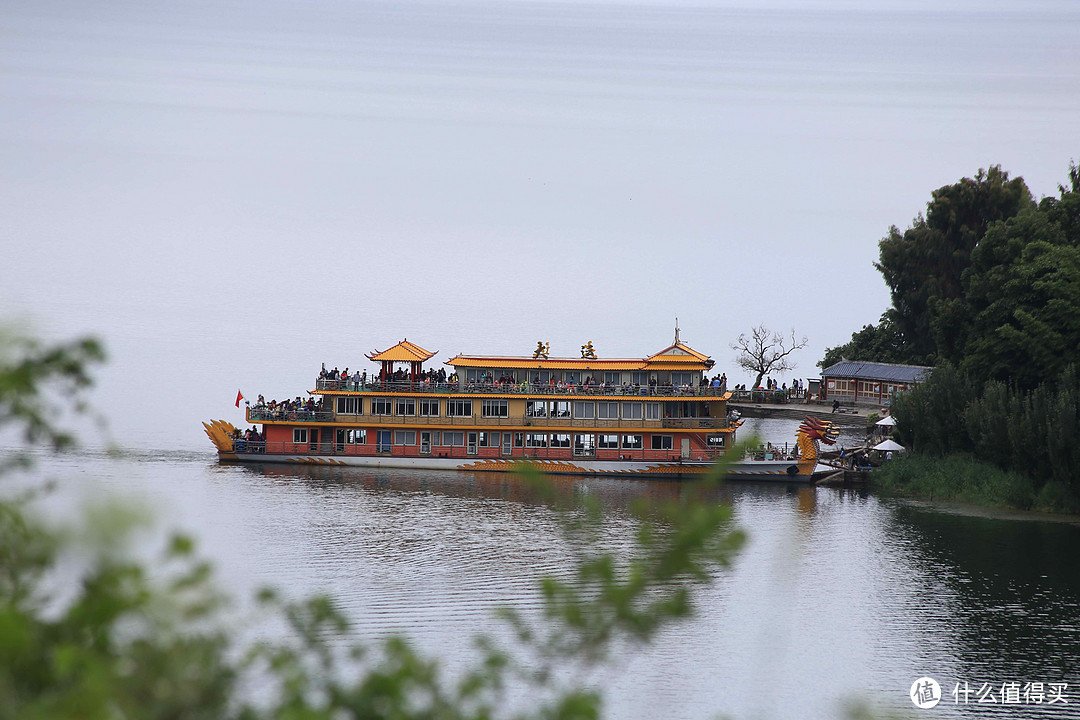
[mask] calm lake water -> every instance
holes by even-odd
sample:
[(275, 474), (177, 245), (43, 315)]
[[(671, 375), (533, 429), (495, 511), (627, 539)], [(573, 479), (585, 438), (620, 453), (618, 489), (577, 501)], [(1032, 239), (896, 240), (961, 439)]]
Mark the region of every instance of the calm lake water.
[[(858, 491), (768, 484), (729, 484), (718, 501), (729, 502), (749, 541), (730, 569), (701, 593), (699, 614), (672, 627), (648, 648), (619, 648), (612, 663), (588, 676), (604, 693), (608, 718), (838, 718), (845, 700), (864, 697), (904, 716), (917, 714), (907, 696), (913, 680), (924, 675), (937, 678), (947, 699), (925, 717), (1076, 717), (1080, 702), (1080, 527), (1070, 523), (991, 518), (916, 507)], [(491, 610), (501, 604), (528, 610), (538, 607), (537, 577), (567, 573), (570, 553), (553, 510), (512, 475), (219, 465), (211, 452), (143, 452), (119, 460), (92, 453), (40, 459), (38, 472), (59, 479), (61, 491), (49, 502), (56, 511), (87, 495), (134, 498), (154, 509), (160, 529), (183, 528), (196, 535), (228, 592), (241, 599), (268, 583), (292, 597), (327, 591), (338, 599), (354, 623), (354, 639), (368, 641), (401, 632), (454, 669), (470, 659), (469, 640), (476, 632), (499, 632)], [(672, 481), (560, 479), (599, 499), (605, 509), (604, 541), (621, 552), (630, 526), (628, 503), (639, 495), (676, 496), (681, 486)], [(950, 694), (958, 681), (974, 690), (989, 682), (999, 702), (1002, 682), (1067, 682), (1068, 705), (986, 706), (954, 706)], [(783, 442), (796, 422), (754, 421), (763, 438)]]

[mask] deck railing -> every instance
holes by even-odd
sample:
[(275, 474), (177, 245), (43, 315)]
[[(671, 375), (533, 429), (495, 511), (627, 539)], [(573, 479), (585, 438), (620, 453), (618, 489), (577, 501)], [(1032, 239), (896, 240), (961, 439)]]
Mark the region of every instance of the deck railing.
[(334, 413), (330, 411), (292, 410), (285, 410), (281, 408), (272, 409), (262, 406), (252, 406), (247, 408), (247, 422), (281, 421), (306, 422), (332, 422), (334, 418)]
[(806, 399), (806, 389), (795, 390), (791, 389), (785, 390), (769, 390), (759, 389), (747, 390), (741, 389), (732, 391), (731, 401), (735, 402), (752, 403), (783, 404), (794, 402), (801, 402)]
[(465, 394), (503, 394), (548, 396), (563, 395), (671, 397), (722, 397), (727, 391), (713, 386), (635, 385), (610, 386), (598, 384), (588, 385), (556, 386), (540, 383), (434, 383), (425, 381), (409, 382), (381, 382), (369, 380), (365, 383), (342, 380), (316, 379), (316, 392), (424, 393)]
[(430, 427), (481, 426), (498, 426), (535, 427), (538, 431), (546, 428), (677, 429), (724, 429), (731, 426), (727, 418), (692, 417), (688, 418), (667, 418), (652, 420), (635, 419), (551, 417), (539, 416), (487, 417), (481, 415), (455, 416), (438, 416), (351, 414), (322, 411), (282, 411), (254, 406), (247, 409), (247, 422), (309, 422), (324, 423), (331, 422), (367, 425), (413, 425)]

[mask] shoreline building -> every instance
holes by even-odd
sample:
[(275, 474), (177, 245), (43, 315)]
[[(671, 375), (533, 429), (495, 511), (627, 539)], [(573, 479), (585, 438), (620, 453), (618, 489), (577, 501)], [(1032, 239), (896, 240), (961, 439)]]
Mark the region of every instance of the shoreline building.
[(888, 405), (894, 393), (903, 392), (923, 381), (933, 368), (923, 366), (849, 360), (845, 359), (823, 370), (820, 391), (822, 401), (837, 401), (844, 403), (871, 405)]

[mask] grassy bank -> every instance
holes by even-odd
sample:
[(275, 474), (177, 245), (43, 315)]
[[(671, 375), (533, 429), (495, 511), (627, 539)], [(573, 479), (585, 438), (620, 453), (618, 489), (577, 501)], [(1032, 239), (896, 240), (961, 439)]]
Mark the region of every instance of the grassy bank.
[(896, 457), (872, 473), (873, 488), (888, 494), (918, 499), (962, 502), (991, 507), (1051, 512), (1080, 513), (1080, 505), (1063, 484), (1051, 482), (1038, 488), (1031, 479), (1013, 472), (1008, 472), (968, 455), (956, 454), (941, 458), (915, 454)]

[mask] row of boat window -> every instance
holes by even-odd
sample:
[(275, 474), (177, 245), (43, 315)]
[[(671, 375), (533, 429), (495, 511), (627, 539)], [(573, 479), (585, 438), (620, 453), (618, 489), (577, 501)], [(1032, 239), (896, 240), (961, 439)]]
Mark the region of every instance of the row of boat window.
[[(558, 448), (644, 449), (644, 436), (640, 434), (542, 433), (496, 432), (424, 431), (419, 433), (421, 444), (439, 447), (465, 447), (467, 442), (470, 447), (496, 447)], [(381, 450), (389, 446), (416, 446), (418, 433), (414, 430), (378, 430), (376, 440)], [(337, 444), (368, 444), (368, 431), (364, 429), (337, 429), (335, 439)], [(673, 446), (673, 435), (648, 435), (648, 448), (655, 450), (670, 450)], [(293, 443), (308, 443), (308, 428), (293, 428)]]
[[(560, 418), (650, 420), (659, 420), (661, 416), (661, 403), (655, 402), (617, 401), (554, 401), (538, 400), (526, 402), (525, 416), (531, 418)], [(407, 416), (438, 417), (442, 411), (442, 401), (438, 399), (386, 398), (370, 398), (370, 414)], [(485, 399), (479, 402), (482, 418), (508, 418), (509, 405), (506, 399)], [(453, 399), (446, 402), (446, 416), (451, 417), (473, 417), (474, 401), (469, 399)], [(364, 413), (364, 397), (337, 397), (336, 410), (338, 414), (358, 415)]]
[(514, 382), (523, 382), (527, 379), (535, 384), (547, 385), (553, 380), (569, 384), (581, 385), (585, 381), (602, 382), (609, 386), (618, 386), (628, 383), (640, 386), (646, 386), (657, 383), (669, 383), (676, 386), (687, 385), (696, 385), (701, 378), (701, 373), (677, 371), (667, 372), (651, 372), (645, 371), (631, 372), (607, 371), (594, 373), (568, 370), (561, 373), (544, 370), (515, 370), (503, 371), (468, 367), (465, 371), (465, 383), (480, 384), (491, 382), (494, 377), (512, 377)]

